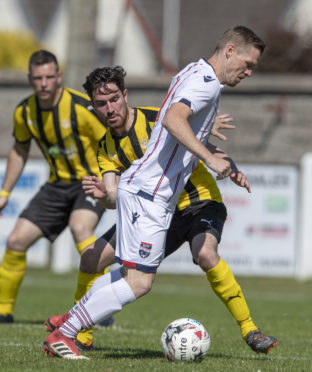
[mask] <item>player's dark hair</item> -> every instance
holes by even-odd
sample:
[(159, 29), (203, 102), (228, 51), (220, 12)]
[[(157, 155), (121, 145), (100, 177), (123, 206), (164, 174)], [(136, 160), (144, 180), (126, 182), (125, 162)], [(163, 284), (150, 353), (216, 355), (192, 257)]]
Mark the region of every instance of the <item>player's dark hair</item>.
[(101, 86), (105, 86), (109, 83), (115, 83), (122, 93), (125, 89), (124, 84), (124, 78), (126, 74), (125, 70), (120, 66), (116, 66), (114, 67), (109, 67), (97, 68), (90, 73), (86, 78), (86, 80), (83, 86), (90, 98), (92, 99), (94, 90)]
[(32, 54), (29, 60), (29, 73), (31, 70), (31, 65), (35, 65), (37, 66), (53, 62), (56, 66), (56, 70), (58, 71), (59, 69), (59, 65), (56, 56), (52, 53), (46, 50), (45, 50), (42, 49), (37, 51)]
[(219, 40), (217, 44), (216, 51), (223, 49), (228, 42), (233, 42), (239, 47), (245, 47), (251, 45), (258, 49), (262, 55), (265, 48), (265, 44), (261, 38), (256, 35), (253, 31), (248, 28), (244, 26), (237, 26), (226, 30)]

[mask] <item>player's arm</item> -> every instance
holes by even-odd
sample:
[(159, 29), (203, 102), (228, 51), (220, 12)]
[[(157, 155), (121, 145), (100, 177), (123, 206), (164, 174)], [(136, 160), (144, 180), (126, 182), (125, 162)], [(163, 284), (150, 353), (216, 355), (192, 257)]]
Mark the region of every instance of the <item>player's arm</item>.
[(7, 204), (10, 193), (13, 189), (19, 178), (22, 172), (27, 161), (30, 147), (30, 142), (24, 143), (15, 142), (9, 153), (4, 179), (1, 190), (0, 203), (0, 210), (4, 209)]
[(86, 195), (88, 195), (94, 198), (98, 199), (103, 206), (108, 209), (116, 209), (117, 187), (119, 182), (120, 176), (113, 172), (108, 172), (104, 174), (102, 180), (95, 176), (87, 176), (83, 177), (82, 182), (82, 187), (84, 190)]
[(235, 129), (236, 127), (235, 125), (231, 124), (230, 124), (233, 120), (233, 118), (228, 114), (223, 114), (217, 116), (212, 129), (211, 132), (211, 134), (219, 139), (224, 141), (227, 140), (227, 137), (221, 133), (220, 134), (219, 130), (224, 129)]
[(229, 176), (231, 172), (231, 168), (229, 162), (222, 158), (214, 156), (196, 137), (189, 124), (188, 120), (192, 114), (192, 111), (189, 106), (181, 102), (176, 102), (168, 110), (162, 122), (162, 124), (173, 137), (182, 145), (195, 156), (202, 160), (206, 166), (214, 171), (218, 174), (219, 179)]
[(246, 189), (250, 194), (251, 190), (250, 185), (245, 174), (237, 168), (237, 166), (233, 160), (233, 159), (228, 156), (224, 151), (208, 142), (207, 146), (212, 153), (217, 157), (219, 157), (227, 160), (230, 162), (232, 171), (230, 175), (231, 180), (238, 186), (246, 188)]
[(102, 182), (105, 195), (104, 200), (104, 206), (107, 208), (111, 209), (115, 209), (116, 207), (117, 191), (118, 185), (120, 178), (120, 176), (113, 172), (108, 172), (103, 175), (103, 177)]

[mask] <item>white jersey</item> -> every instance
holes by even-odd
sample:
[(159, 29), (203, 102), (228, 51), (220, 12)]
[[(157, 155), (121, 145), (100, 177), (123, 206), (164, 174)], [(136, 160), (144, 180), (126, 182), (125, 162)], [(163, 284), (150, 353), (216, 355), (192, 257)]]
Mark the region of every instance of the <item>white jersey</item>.
[(167, 95), (158, 114), (146, 151), (143, 157), (135, 161), (129, 169), (122, 174), (118, 187), (127, 191), (138, 194), (159, 204), (166, 208), (174, 209), (179, 197), (198, 160), (183, 146), (177, 142), (161, 124), (164, 117), (169, 108), (176, 102), (183, 102), (191, 107), (192, 113), (189, 119), (189, 123), (195, 135), (200, 142), (206, 144), (217, 114), (218, 102), (222, 87), (211, 65), (204, 58), (187, 66), (173, 78)]

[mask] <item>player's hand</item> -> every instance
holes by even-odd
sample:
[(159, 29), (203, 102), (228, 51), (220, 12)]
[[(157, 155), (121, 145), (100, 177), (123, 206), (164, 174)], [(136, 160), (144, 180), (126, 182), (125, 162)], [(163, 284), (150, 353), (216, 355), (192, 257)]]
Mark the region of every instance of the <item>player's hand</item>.
[(229, 176), (232, 172), (231, 166), (229, 160), (219, 157), (215, 156), (211, 155), (206, 163), (208, 167), (217, 173), (217, 175), (216, 179), (219, 180), (223, 179)]
[(86, 195), (92, 196), (94, 198), (98, 199), (102, 199), (105, 195), (105, 193), (101, 179), (95, 176), (84, 176), (82, 180), (82, 187)]
[(227, 140), (227, 137), (218, 131), (221, 129), (235, 129), (236, 127), (235, 125), (231, 124), (230, 124), (233, 120), (233, 118), (228, 114), (223, 114), (216, 117), (213, 127), (211, 131), (211, 134), (223, 141)]
[(230, 176), (231, 180), (237, 185), (241, 187), (247, 188), (246, 189), (250, 194), (251, 192), (251, 190), (250, 185), (245, 174), (243, 172), (239, 171), (240, 172), (232, 172)]

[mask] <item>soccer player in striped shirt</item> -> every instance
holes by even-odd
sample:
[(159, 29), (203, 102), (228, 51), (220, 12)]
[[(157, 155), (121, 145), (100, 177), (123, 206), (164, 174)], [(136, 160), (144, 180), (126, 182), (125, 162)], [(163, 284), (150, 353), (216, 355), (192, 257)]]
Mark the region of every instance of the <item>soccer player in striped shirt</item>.
[[(0, 323), (12, 323), (15, 300), (26, 269), (26, 254), (30, 246), (43, 236), (52, 243), (66, 227), (70, 227), (79, 254), (95, 240), (94, 230), (104, 211), (103, 207), (97, 200), (85, 196), (81, 186), (82, 177), (88, 175), (99, 175), (96, 157), (98, 142), (105, 133), (106, 128), (96, 115), (87, 95), (62, 85), (62, 75), (56, 56), (47, 50), (40, 50), (33, 53), (29, 60), (29, 80), (33, 93), (20, 102), (15, 109), (13, 134), (15, 142), (9, 154), (6, 171), (0, 196), (0, 211), (4, 209), (8, 202), (10, 194), (22, 173), (28, 158), (32, 139), (36, 142), (50, 166), (50, 177), (20, 215), (12, 232), (8, 236), (7, 245), (0, 268)], [(78, 276), (77, 290), (75, 297), (76, 301), (90, 288), (93, 282), (100, 274), (87, 276), (80, 272)], [(77, 337), (83, 347), (93, 347), (90, 343), (91, 331), (84, 332)]]
[[(74, 347), (73, 340), (79, 330), (90, 326), (121, 309), (125, 305), (146, 294), (151, 288), (158, 266), (163, 258), (166, 235), (178, 198), (196, 166), (198, 159), (217, 173), (220, 179), (237, 172), (231, 169), (231, 164), (224, 153), (215, 152), (207, 141), (216, 117), (218, 102), (222, 84), (234, 86), (243, 78), (250, 75), (264, 48), (263, 42), (250, 30), (244, 27), (237, 27), (227, 31), (220, 40), (214, 54), (208, 61), (203, 59), (189, 65), (173, 79), (169, 92), (157, 116), (150, 140), (144, 155), (133, 163), (122, 175), (118, 186), (117, 203), (117, 235), (116, 260), (123, 265), (123, 278), (112, 276), (109, 284), (103, 286), (100, 278), (78, 304), (60, 319), (65, 322), (48, 337), (44, 344), (44, 350), (53, 355), (68, 357), (56, 346), (62, 344), (69, 353), (71, 358), (78, 358), (82, 357)], [(259, 330), (254, 329), (246, 340), (254, 350), (265, 352), (277, 343), (275, 338), (270, 338), (261, 334)], [(101, 104), (108, 107), (118, 103), (119, 97), (114, 94), (116, 88), (109, 85), (100, 92), (108, 96)], [(229, 268), (219, 257), (215, 267), (219, 267), (211, 277), (211, 282), (216, 281), (214, 289), (218, 292), (218, 277), (221, 272), (229, 274)], [(110, 126), (115, 128), (119, 123), (118, 113), (112, 110), (109, 119)], [(237, 285), (234, 295), (227, 298), (242, 298), (242, 293)], [(204, 258), (204, 253), (196, 252), (198, 262)], [(93, 102), (97, 107), (96, 93)], [(261, 348), (265, 342), (267, 348)], [(226, 279), (233, 282), (232, 277)], [(220, 293), (225, 290), (219, 288)]]

